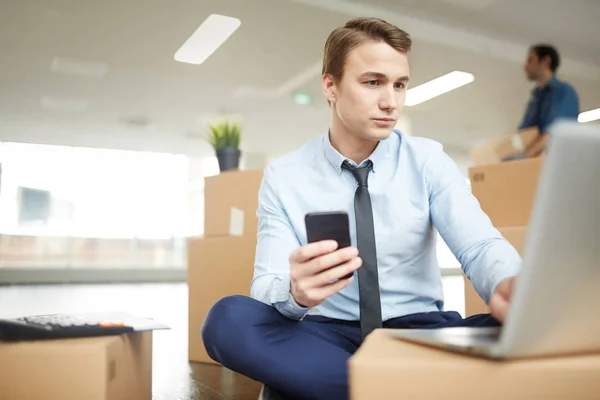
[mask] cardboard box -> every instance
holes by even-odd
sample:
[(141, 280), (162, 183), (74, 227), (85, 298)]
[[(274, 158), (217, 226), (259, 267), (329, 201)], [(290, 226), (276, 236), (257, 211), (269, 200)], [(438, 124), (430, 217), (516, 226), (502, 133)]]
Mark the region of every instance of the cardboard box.
[(535, 158), (490, 165), (473, 167), (469, 169), (469, 177), (471, 182), (472, 192), (479, 202), (483, 210), (488, 216), (495, 227), (516, 226), (524, 226), (528, 224), (535, 199), (537, 191), (538, 182), (543, 165), (544, 157)]
[(539, 132), (537, 128), (529, 128), (517, 132), (506, 135), (494, 140), (485, 143), (471, 150), (470, 156), (475, 165), (482, 165), (493, 164), (501, 162), (508, 157), (521, 154), (538, 138)]
[[(470, 280), (463, 273), (465, 293), (465, 316), (470, 316), (480, 314), (489, 313), (488, 307), (475, 290)], [(525, 239), (527, 230), (527, 227), (522, 226), (520, 227), (510, 227), (498, 228), (503, 237), (521, 254), (522, 254)]]
[(258, 207), (258, 194), (263, 174), (261, 170), (239, 171), (226, 171), (218, 175), (205, 178), (205, 218), (204, 236), (210, 237), (256, 235), (258, 223), (256, 212)]
[(189, 361), (215, 363), (207, 354), (200, 335), (201, 327), (211, 306), (221, 298), (232, 295), (249, 295), (253, 273), (256, 243), (256, 236), (246, 236), (242, 237), (194, 238), (188, 239), (188, 263), (187, 276), (189, 303), (189, 336), (188, 343)]
[(409, 399), (413, 400), (450, 399), (598, 399), (600, 392), (600, 354), (564, 357), (531, 359), (515, 361), (493, 361), (431, 348), (390, 338), (383, 329), (378, 329), (368, 336), (363, 344), (349, 360), (350, 398), (354, 400), (364, 400)]
[(518, 253), (522, 255), (525, 241), (528, 227), (526, 226), (517, 226), (513, 227), (505, 227), (497, 228), (503, 237), (516, 249)]
[(152, 396), (152, 332), (135, 333), (102, 337), (14, 342), (0, 342), (0, 400), (30, 400), (34, 399), (57, 400), (74, 399), (97, 400), (150, 400)]

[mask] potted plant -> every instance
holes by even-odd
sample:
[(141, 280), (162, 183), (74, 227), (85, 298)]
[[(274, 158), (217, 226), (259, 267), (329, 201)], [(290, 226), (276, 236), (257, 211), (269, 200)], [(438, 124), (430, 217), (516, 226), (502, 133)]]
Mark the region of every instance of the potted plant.
[(238, 169), (241, 153), (239, 148), (241, 137), (241, 128), (239, 124), (234, 122), (230, 122), (228, 117), (222, 120), (210, 122), (208, 124), (210, 131), (208, 138), (209, 142), (215, 150), (221, 172), (229, 170)]

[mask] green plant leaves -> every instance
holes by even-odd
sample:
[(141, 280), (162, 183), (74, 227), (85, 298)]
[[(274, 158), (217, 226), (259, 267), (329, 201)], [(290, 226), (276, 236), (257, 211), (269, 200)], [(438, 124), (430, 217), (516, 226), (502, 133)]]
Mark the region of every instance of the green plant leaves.
[(225, 118), (220, 121), (209, 122), (208, 124), (210, 131), (208, 136), (208, 140), (215, 150), (227, 147), (239, 148), (241, 137), (241, 128), (239, 124), (234, 122), (230, 122), (228, 118)]

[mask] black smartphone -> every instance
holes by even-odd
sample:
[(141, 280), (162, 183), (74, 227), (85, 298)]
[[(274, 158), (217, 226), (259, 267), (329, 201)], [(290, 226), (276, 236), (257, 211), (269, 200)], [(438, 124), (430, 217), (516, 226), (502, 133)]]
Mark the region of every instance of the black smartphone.
[[(349, 218), (347, 213), (343, 211), (333, 211), (329, 212), (316, 212), (306, 214), (305, 221), (308, 243), (311, 243), (324, 240), (335, 240), (338, 244), (338, 248), (350, 247), (351, 243), (349, 222)], [(341, 279), (346, 279), (352, 277), (352, 272)]]

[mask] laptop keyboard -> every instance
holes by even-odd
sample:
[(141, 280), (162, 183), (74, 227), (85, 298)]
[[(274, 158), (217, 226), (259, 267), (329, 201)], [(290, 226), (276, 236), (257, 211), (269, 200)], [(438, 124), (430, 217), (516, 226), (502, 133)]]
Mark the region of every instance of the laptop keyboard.
[(31, 324), (55, 327), (67, 327), (74, 326), (85, 327), (101, 325), (102, 326), (124, 326), (124, 323), (119, 321), (99, 321), (93, 318), (80, 316), (54, 314), (56, 315), (44, 315), (27, 317), (17, 318), (16, 320)]
[(126, 325), (123, 321), (101, 319), (80, 315), (52, 314), (48, 315), (29, 316), (11, 319), (0, 319), (0, 339), (5, 340), (27, 340), (34, 339), (67, 338), (99, 336), (126, 333), (134, 331), (134, 328)]

